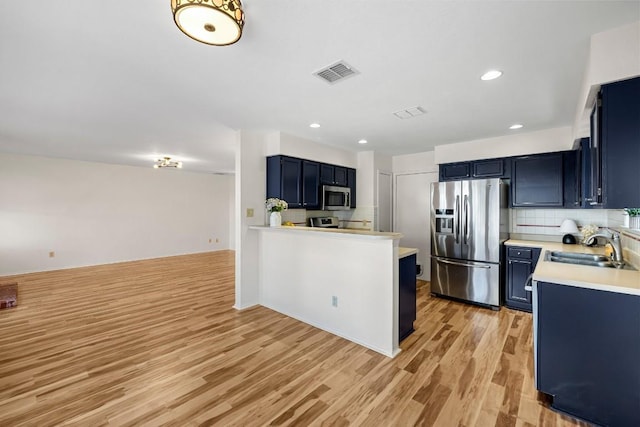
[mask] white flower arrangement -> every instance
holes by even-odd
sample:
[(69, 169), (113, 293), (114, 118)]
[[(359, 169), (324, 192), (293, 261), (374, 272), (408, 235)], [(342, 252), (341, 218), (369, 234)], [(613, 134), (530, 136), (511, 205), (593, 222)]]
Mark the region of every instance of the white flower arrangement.
[(582, 227), (583, 241), (583, 243), (592, 235), (597, 233), (599, 229), (598, 225), (590, 224)]
[(288, 204), (286, 201), (276, 198), (268, 198), (265, 203), (266, 208), (268, 212), (272, 213), (273, 212), (280, 212), (288, 209)]

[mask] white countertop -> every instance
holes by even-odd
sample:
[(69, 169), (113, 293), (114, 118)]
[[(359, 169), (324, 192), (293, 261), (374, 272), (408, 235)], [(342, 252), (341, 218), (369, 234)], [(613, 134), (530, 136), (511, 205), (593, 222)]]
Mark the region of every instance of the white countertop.
[(547, 250), (555, 251), (574, 252), (597, 254), (604, 254), (604, 247), (595, 248), (587, 247), (578, 244), (568, 245), (560, 243), (510, 239), (504, 244), (511, 246), (537, 247), (542, 249), (540, 257), (533, 275), (533, 280), (585, 288), (634, 295), (640, 295), (640, 271), (618, 269), (569, 264), (545, 261), (544, 257)]
[(408, 256), (419, 253), (417, 248), (411, 248), (399, 247), (399, 253), (398, 258), (401, 259)]
[(340, 229), (324, 228), (300, 226), (283, 226), (279, 227), (261, 226), (251, 226), (248, 228), (255, 230), (277, 232), (312, 232), (327, 233), (339, 236), (349, 237), (350, 236), (362, 238), (377, 239), (388, 239), (395, 240), (403, 237), (402, 233), (380, 232), (359, 230), (347, 229)]

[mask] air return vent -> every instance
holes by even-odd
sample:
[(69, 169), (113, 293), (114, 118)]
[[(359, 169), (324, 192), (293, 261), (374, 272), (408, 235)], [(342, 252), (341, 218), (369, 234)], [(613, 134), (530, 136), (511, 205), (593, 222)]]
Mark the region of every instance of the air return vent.
[(425, 114), (426, 112), (423, 107), (417, 106), (415, 107), (414, 107), (403, 110), (398, 111), (393, 113), (395, 116), (401, 119), (407, 119), (415, 117), (421, 115)]
[(340, 61), (313, 73), (317, 76), (329, 83), (333, 84), (339, 81), (343, 80), (348, 77), (358, 74), (359, 72), (343, 61)]

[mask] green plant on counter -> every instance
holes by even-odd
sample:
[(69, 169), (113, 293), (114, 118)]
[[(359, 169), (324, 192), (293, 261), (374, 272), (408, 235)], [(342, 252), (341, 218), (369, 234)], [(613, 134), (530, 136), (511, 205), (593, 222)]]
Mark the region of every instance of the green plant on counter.
[(624, 208), (624, 211), (631, 217), (636, 217), (640, 216), (640, 208)]

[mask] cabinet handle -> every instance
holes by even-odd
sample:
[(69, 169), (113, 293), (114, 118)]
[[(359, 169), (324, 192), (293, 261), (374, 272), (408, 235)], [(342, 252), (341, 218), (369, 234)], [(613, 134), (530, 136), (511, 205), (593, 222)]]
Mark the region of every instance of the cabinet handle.
[(524, 287), (525, 291), (532, 292), (533, 289), (532, 286), (526, 286)]

